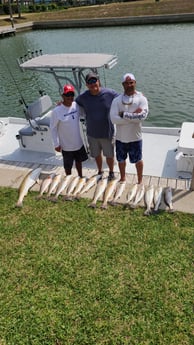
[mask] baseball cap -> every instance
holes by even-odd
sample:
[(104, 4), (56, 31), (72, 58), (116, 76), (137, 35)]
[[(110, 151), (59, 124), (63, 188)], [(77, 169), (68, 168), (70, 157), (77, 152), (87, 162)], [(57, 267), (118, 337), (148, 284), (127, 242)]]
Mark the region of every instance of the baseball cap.
[(123, 76), (122, 81), (123, 82), (125, 82), (127, 78), (131, 78), (129, 79), (136, 81), (135, 76), (131, 73), (127, 73)]
[(75, 90), (74, 87), (72, 85), (68, 84), (66, 84), (65, 86), (64, 84), (63, 90), (63, 94), (68, 94), (66, 93), (73, 92), (74, 94)]
[(91, 72), (87, 74), (85, 78), (86, 84), (90, 79), (94, 78), (98, 80), (99, 78), (97, 74), (93, 72)]

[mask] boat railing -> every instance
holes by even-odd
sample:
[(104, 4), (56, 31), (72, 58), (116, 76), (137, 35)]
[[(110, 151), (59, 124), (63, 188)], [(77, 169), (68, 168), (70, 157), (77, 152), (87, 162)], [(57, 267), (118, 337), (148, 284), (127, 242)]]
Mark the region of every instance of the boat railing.
[(169, 127), (156, 127), (152, 126), (148, 127), (147, 126), (143, 126), (142, 128), (142, 132), (145, 133), (151, 133), (165, 135), (170, 135), (179, 136), (180, 134), (181, 128)]

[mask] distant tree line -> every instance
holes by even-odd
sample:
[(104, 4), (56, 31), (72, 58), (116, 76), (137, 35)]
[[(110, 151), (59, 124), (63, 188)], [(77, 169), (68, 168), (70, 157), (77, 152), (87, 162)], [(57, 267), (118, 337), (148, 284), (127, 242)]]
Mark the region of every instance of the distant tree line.
[(139, 1), (137, 0), (54, 0), (56, 1), (50, 0), (15, 0), (17, 1), (9, 0), (0, 0), (0, 15), (9, 15), (16, 14), (21, 15), (21, 12), (25, 13), (30, 12), (39, 12), (50, 11), (69, 8), (70, 7), (86, 6), (94, 5), (98, 5), (110, 3), (120, 2)]

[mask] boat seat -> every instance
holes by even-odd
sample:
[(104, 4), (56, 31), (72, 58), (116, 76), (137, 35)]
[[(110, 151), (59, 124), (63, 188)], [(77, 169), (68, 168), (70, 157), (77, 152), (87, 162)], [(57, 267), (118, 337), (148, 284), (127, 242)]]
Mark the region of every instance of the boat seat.
[(53, 104), (51, 98), (47, 95), (43, 95), (35, 101), (27, 106), (24, 112), (25, 112), (25, 116), (26, 118), (29, 122), (29, 126), (27, 126), (19, 130), (18, 135), (16, 135), (16, 138), (21, 141), (22, 146), (25, 147), (23, 140), (23, 137), (36, 135), (37, 131), (42, 131), (40, 132), (48, 131), (48, 129), (50, 125), (50, 119), (52, 111)]
[(25, 113), (26, 118), (29, 122), (31, 127), (37, 130), (46, 130), (40, 126), (45, 126), (49, 127), (50, 123), (50, 119), (51, 113), (50, 111), (53, 106), (53, 104), (51, 98), (47, 95), (43, 95), (35, 101), (27, 106)]
[(21, 140), (21, 143), (23, 147), (26, 147), (23, 141), (23, 137), (26, 136), (32, 136), (36, 134), (36, 133), (31, 126), (27, 126), (29, 127), (25, 127), (19, 130), (18, 134), (16, 135), (16, 139), (19, 140)]
[(33, 136), (35, 133), (32, 128), (33, 127), (27, 126), (29, 127), (25, 127), (20, 130), (19, 131), (19, 135), (24, 136)]
[(50, 119), (52, 112), (53, 111), (49, 111), (45, 116), (41, 118), (38, 118), (37, 117), (36, 122), (39, 126), (43, 125), (41, 126), (48, 126), (49, 128), (50, 124)]

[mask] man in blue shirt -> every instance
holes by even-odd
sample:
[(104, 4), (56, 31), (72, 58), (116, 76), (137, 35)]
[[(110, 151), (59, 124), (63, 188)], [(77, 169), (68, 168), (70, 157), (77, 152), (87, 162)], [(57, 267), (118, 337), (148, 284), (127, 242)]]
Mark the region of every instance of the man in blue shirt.
[(98, 170), (98, 174), (103, 174), (102, 166), (103, 162), (103, 154), (106, 158), (106, 160), (109, 170), (109, 180), (114, 179), (114, 145), (113, 141), (114, 135), (114, 127), (110, 119), (109, 113), (111, 104), (113, 99), (118, 96), (117, 92), (111, 89), (101, 87), (99, 78), (97, 74), (91, 72), (87, 74), (85, 79), (88, 90), (85, 91), (76, 98), (76, 101), (79, 106), (83, 108), (86, 118), (87, 135), (90, 151), (91, 156), (95, 158), (96, 163)]

